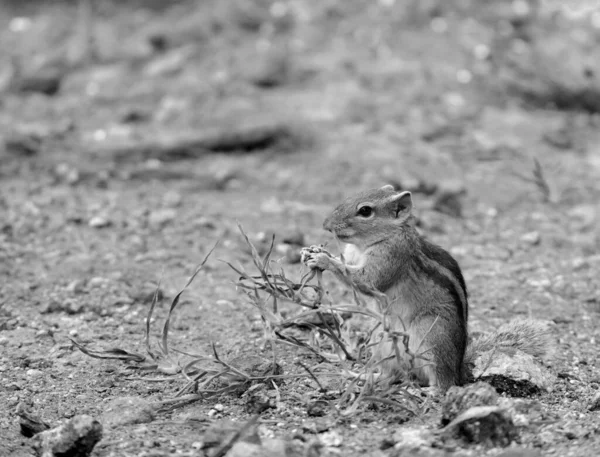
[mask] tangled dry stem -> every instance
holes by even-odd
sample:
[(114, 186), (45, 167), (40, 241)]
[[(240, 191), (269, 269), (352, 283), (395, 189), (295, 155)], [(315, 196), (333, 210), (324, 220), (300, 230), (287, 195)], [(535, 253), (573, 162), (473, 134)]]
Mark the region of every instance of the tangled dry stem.
[[(274, 237), (265, 256), (261, 257), (241, 226), (238, 227), (250, 251), (257, 275), (248, 274), (243, 267), (226, 263), (239, 275), (236, 286), (246, 294), (250, 303), (258, 309), (265, 329), (263, 347), (270, 345), (273, 361), (271, 374), (257, 375), (247, 372), (222, 358), (213, 343), (211, 355), (189, 353), (171, 347), (169, 340), (170, 321), (182, 295), (201, 271), (218, 244), (215, 244), (171, 303), (155, 351), (151, 339), (151, 320), (159, 299), (158, 286), (145, 320), (145, 355), (118, 348), (95, 350), (72, 340), (76, 347), (91, 358), (118, 359), (131, 363), (140, 370), (157, 372), (164, 376), (156, 379), (140, 378), (150, 381), (172, 380), (172, 376), (181, 376), (185, 382), (173, 397), (159, 402), (155, 406), (161, 410), (171, 410), (196, 401), (238, 391), (256, 382), (270, 382), (285, 379), (311, 378), (322, 393), (326, 390), (319, 378), (333, 376), (346, 380), (346, 386), (337, 403), (342, 415), (352, 415), (364, 403), (381, 403), (399, 408), (411, 415), (419, 414), (422, 400), (409, 392), (414, 386), (407, 373), (401, 383), (393, 383), (380, 372), (381, 361), (371, 355), (371, 349), (386, 338), (393, 342), (394, 354), (401, 366), (401, 352), (408, 354), (411, 368), (415, 367), (417, 359), (427, 359), (423, 354), (410, 352), (408, 334), (391, 328), (388, 317), (391, 304), (384, 294), (373, 290), (378, 310), (368, 307), (359, 293), (354, 289), (355, 305), (339, 305), (324, 303), (325, 291), (322, 280), (322, 272), (313, 270), (303, 275), (299, 282), (290, 281), (281, 267), (276, 274), (271, 267), (278, 264), (271, 259), (274, 247)], [(274, 373), (277, 365), (276, 348), (277, 343), (307, 350), (317, 357), (318, 363), (311, 367), (305, 364), (298, 364), (299, 372), (283, 375)], [(347, 322), (342, 318), (342, 314), (367, 316), (374, 323), (361, 338), (353, 335)], [(299, 339), (286, 331), (289, 327), (300, 323), (311, 330), (309, 338)], [(280, 305), (283, 301), (297, 305), (301, 311), (295, 316), (286, 318), (281, 314)], [(375, 335), (379, 328), (382, 334)], [(323, 372), (323, 366), (330, 369)]]

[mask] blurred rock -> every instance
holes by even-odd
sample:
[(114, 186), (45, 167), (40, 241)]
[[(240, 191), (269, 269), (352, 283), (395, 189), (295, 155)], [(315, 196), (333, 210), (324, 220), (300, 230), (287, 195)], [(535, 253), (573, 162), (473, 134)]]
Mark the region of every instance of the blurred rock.
[(520, 240), (525, 243), (534, 246), (539, 245), (541, 240), (541, 236), (539, 232), (537, 231), (533, 231), (520, 236)]
[(519, 447), (513, 448), (505, 450), (502, 452), (496, 455), (496, 457), (543, 457), (542, 453), (540, 449), (534, 449)]
[(88, 225), (93, 228), (103, 228), (108, 227), (112, 225), (112, 223), (108, 218), (101, 216), (94, 216), (89, 220)]
[(22, 402), (17, 405), (16, 413), (19, 417), (19, 422), (21, 434), (26, 437), (31, 437), (46, 430), (50, 429), (50, 425), (37, 415), (33, 413), (26, 404)]
[(481, 444), (487, 447), (505, 447), (518, 438), (518, 434), (517, 429), (510, 416), (506, 410), (497, 406), (474, 406), (463, 412), (454, 419), (444, 428), (444, 432), (460, 438), (469, 443)]
[(11, 83), (11, 87), (14, 91), (21, 92), (36, 92), (51, 96), (57, 94), (60, 89), (64, 73), (60, 68), (49, 67), (40, 69), (28, 74), (23, 74), (16, 77)]
[(291, 64), (289, 52), (285, 47), (273, 47), (248, 62), (247, 76), (248, 80), (258, 87), (263, 88), (274, 88), (284, 84), (289, 80), (291, 72)]
[(430, 447), (434, 440), (433, 433), (425, 427), (415, 428), (401, 427), (394, 432), (393, 441), (395, 442), (394, 449), (412, 450), (424, 447)]
[(329, 401), (317, 399), (312, 401), (308, 403), (306, 410), (308, 416), (313, 417), (321, 417), (326, 416), (330, 409)]
[(176, 49), (174, 49), (156, 58), (147, 65), (145, 69), (145, 74), (150, 77), (155, 77), (173, 75), (181, 71), (188, 61), (196, 51), (195, 46), (186, 46)]
[(546, 143), (555, 148), (561, 150), (568, 150), (573, 148), (574, 142), (571, 129), (562, 128), (560, 129), (548, 131), (543, 134), (542, 138)]
[(466, 193), (466, 189), (464, 185), (461, 181), (453, 180), (455, 181), (446, 181), (440, 184), (434, 201), (433, 208), (438, 211), (457, 218), (462, 217), (462, 198)]
[(98, 421), (87, 415), (80, 415), (74, 417), (62, 425), (50, 430), (44, 431), (34, 436), (32, 445), (38, 457), (59, 457), (63, 456), (76, 457), (86, 457), (90, 455), (95, 445), (102, 437), (102, 425)]
[(156, 230), (160, 230), (161, 229), (172, 222), (176, 219), (178, 214), (176, 210), (172, 208), (164, 208), (151, 211), (148, 217), (148, 223), (150, 227)]
[(151, 404), (145, 399), (138, 397), (118, 397), (110, 400), (104, 407), (104, 412), (101, 419), (103, 424), (108, 428), (116, 427), (120, 427), (128, 425), (148, 423), (153, 421), (155, 416), (155, 411)]
[(495, 389), (490, 385), (484, 382), (478, 382), (463, 387), (455, 386), (449, 388), (442, 401), (442, 410), (441, 425), (447, 425), (459, 415), (471, 407), (480, 406), (490, 406), (497, 405), (499, 396)]
[[(202, 436), (203, 444), (202, 449), (204, 450), (220, 446), (241, 428), (242, 424), (226, 419), (222, 419), (211, 423), (205, 431), (203, 437)], [(247, 433), (240, 437), (239, 442), (254, 444), (260, 446), (261, 441), (258, 435), (258, 431), (256, 426), (252, 426)]]
[(27, 157), (36, 155), (40, 152), (42, 145), (42, 140), (38, 135), (14, 132), (4, 138), (4, 147), (7, 153), (17, 156), (23, 156)]
[(577, 205), (568, 210), (568, 215), (571, 220), (576, 224), (579, 230), (586, 230), (595, 227), (599, 212), (597, 205), (587, 204), (580, 204), (582, 205)]
[(291, 232), (288, 234), (283, 236), (282, 238), (282, 242), (286, 244), (289, 244), (303, 247), (304, 245), (305, 247), (305, 238), (304, 233), (300, 232), (301, 231), (297, 231), (295, 232)]
[(589, 410), (590, 411), (594, 412), (595, 411), (600, 411), (600, 392), (597, 392), (590, 403)]
[(546, 107), (554, 107), (567, 110), (581, 110), (594, 113), (600, 111), (600, 50), (595, 44), (598, 40), (598, 32), (590, 21), (582, 21), (570, 20), (565, 14), (544, 14), (544, 8), (538, 8), (538, 15), (522, 24), (510, 40), (500, 35), (495, 44), (492, 59), (496, 63), (495, 73), (508, 90), (518, 94), (528, 101)]
[(324, 446), (331, 447), (339, 447), (343, 444), (343, 439), (341, 435), (335, 430), (330, 430), (332, 431), (325, 432), (319, 435), (319, 439)]
[(245, 401), (244, 406), (247, 412), (251, 414), (260, 414), (269, 409), (276, 407), (276, 401), (271, 396), (264, 386), (265, 385), (259, 385), (257, 389), (249, 389), (243, 396)]

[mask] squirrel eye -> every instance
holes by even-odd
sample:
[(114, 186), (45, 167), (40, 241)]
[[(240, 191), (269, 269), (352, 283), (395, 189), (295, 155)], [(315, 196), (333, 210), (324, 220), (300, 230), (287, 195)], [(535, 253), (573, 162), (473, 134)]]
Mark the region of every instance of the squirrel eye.
[(363, 206), (358, 210), (357, 214), (360, 216), (364, 217), (368, 217), (373, 213), (373, 209), (369, 206)]

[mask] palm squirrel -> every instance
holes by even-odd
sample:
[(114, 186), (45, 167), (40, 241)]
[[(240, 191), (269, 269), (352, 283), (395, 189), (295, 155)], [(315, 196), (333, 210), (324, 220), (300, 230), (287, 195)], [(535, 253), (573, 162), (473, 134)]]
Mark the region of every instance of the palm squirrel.
[[(444, 391), (453, 385), (461, 385), (468, 380), (470, 363), (475, 353), (476, 342), (467, 349), (468, 292), (461, 270), (456, 260), (444, 249), (430, 242), (417, 232), (412, 214), (412, 197), (410, 191), (396, 192), (393, 186), (387, 185), (381, 188), (365, 191), (347, 199), (333, 210), (324, 222), (323, 228), (333, 233), (338, 240), (346, 244), (342, 259), (335, 258), (325, 251), (314, 246), (303, 250), (303, 261), (310, 269), (329, 270), (346, 284), (351, 284), (363, 294), (373, 296), (383, 292), (389, 303), (387, 315), (391, 330), (408, 334), (408, 354), (399, 343), (403, 367), (398, 365), (392, 340), (382, 340), (375, 352), (384, 372), (397, 376), (411, 370), (421, 384), (435, 386)], [(541, 326), (522, 323), (514, 326), (515, 332), (504, 326), (494, 335), (480, 341), (480, 348), (495, 344), (516, 347), (534, 355), (542, 355), (544, 344)], [(426, 360), (413, 357), (421, 353)]]

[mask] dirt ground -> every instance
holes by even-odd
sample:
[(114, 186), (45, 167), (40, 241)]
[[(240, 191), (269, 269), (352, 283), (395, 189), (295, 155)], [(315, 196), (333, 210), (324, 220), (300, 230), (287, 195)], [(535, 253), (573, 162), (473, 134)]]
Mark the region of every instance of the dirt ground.
[[(237, 276), (221, 259), (252, 269), (251, 259), (237, 228), (238, 221), (256, 243), (273, 232), (279, 241), (302, 235), (304, 245), (332, 242), (320, 224), (341, 197), (386, 183), (422, 189), (413, 194), (423, 233), (452, 252), (462, 266), (471, 297), (469, 326), (472, 332), (486, 332), (518, 316), (552, 321), (556, 349), (546, 365), (557, 379), (552, 389), (531, 398), (541, 418), (522, 427), (517, 445), (557, 456), (595, 455), (600, 446), (600, 371), (597, 365), (600, 303), (600, 230), (600, 134), (595, 113), (542, 107), (502, 88), (497, 70), (486, 57), (497, 30), (493, 10), (462, 3), (421, 2), (416, 8), (399, 1), (217, 1), (198, 2), (100, 2), (95, 18), (96, 45), (91, 63), (64, 64), (76, 52), (77, 8), (71, 3), (12, 2), (2, 6), (0, 130), (5, 145), (0, 160), (0, 456), (34, 456), (29, 439), (21, 436), (15, 408), (24, 401), (51, 426), (81, 413), (102, 419), (113, 400), (132, 396), (151, 403), (171, 398), (186, 384), (183, 377), (136, 370), (120, 360), (95, 360), (78, 351), (69, 338), (96, 348), (120, 348), (144, 354), (144, 320), (158, 281), (165, 298), (156, 308), (151, 331), (157, 337), (171, 301), (215, 242), (222, 241), (183, 298), (171, 322), (170, 345), (180, 350), (210, 355), (213, 342), (223, 357), (272, 356), (264, 347), (257, 313), (234, 284)], [(306, 404), (318, 388), (310, 378), (287, 380), (280, 385), (277, 406), (260, 414), (259, 436), (316, 441), (315, 422), (339, 441), (321, 449), (322, 455), (400, 455), (392, 447), (394, 433), (403, 426), (439, 426), (439, 402), (409, 421), (394, 407), (366, 407), (345, 418), (332, 405), (321, 418), (309, 417)], [(252, 416), (239, 394), (225, 394), (158, 414), (145, 423), (106, 428), (92, 456), (213, 455), (202, 448), (209, 424), (229, 419), (241, 425)], [(236, 151), (182, 149), (163, 157), (159, 146), (208, 131), (230, 132), (247, 125), (286, 127), (282, 138)], [(25, 73), (60, 78), (60, 89), (53, 95), (17, 90), (10, 83), (10, 54), (21, 57)], [(315, 364), (312, 353), (291, 348), (278, 354), (284, 373), (298, 372), (297, 363)], [(459, 455), (496, 455), (503, 450), (465, 444), (445, 451)], [(276, 256), (290, 276), (299, 276), (302, 267), (278, 250)], [(458, 189), (450, 205), (439, 204), (439, 192), (428, 192), (428, 188)], [(332, 295), (348, 300), (349, 292), (326, 276)], [(534, 179), (534, 157), (543, 167), (543, 179)]]

